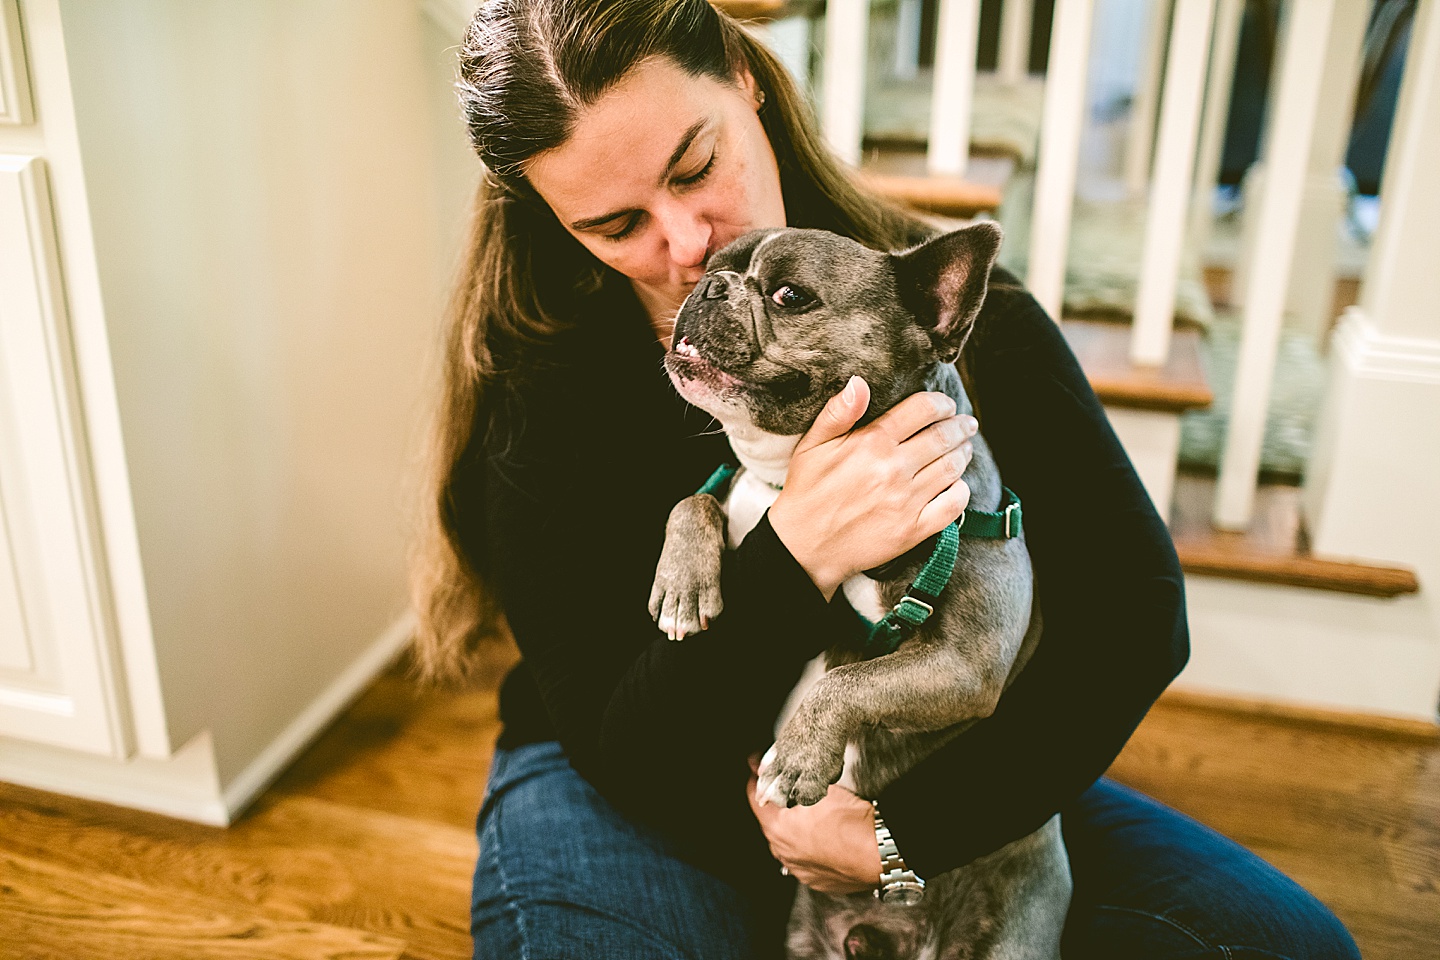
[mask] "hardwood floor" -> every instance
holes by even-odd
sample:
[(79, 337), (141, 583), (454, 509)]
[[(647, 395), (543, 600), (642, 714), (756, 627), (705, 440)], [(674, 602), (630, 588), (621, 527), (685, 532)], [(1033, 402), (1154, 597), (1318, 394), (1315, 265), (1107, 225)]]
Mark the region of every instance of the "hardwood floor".
[[(397, 668), (383, 676), (235, 826), (221, 830), (0, 784), (0, 958), (140, 960), (215, 958), (468, 958), (468, 883), (476, 847), (472, 826), (496, 725), (493, 684), (462, 692), (419, 693)], [(1115, 775), (1234, 837), (1297, 878), (1345, 919), (1369, 960), (1432, 960), (1440, 935), (1440, 739), (1233, 713), (1177, 697), (1158, 704), (1114, 767)]]

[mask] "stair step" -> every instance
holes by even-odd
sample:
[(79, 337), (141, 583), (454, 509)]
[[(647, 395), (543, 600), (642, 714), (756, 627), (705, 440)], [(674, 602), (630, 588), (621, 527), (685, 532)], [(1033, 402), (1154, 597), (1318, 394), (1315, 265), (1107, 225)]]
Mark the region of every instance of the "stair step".
[(997, 210), (1003, 198), (1003, 187), (1014, 171), (1014, 161), (1007, 157), (971, 157), (965, 177), (931, 175), (927, 172), (925, 148), (890, 144), (878, 145), (868, 142), (861, 166), (861, 177), (872, 189), (897, 202), (923, 212), (962, 219)]
[(1419, 592), (1415, 573), (1407, 568), (1367, 562), (1318, 557), (1311, 553), (1300, 506), (1300, 487), (1280, 484), (1261, 484), (1257, 490), (1254, 517), (1248, 532), (1216, 531), (1211, 522), (1216, 483), (1215, 477), (1186, 471), (1176, 476), (1169, 526), (1182, 567), (1188, 572), (1251, 581), (1291, 585), (1380, 597)]
[(751, 21), (777, 19), (787, 6), (787, 0), (710, 0), (712, 6), (740, 21)]
[(920, 211), (956, 218), (970, 218), (980, 213), (993, 211), (999, 207), (1002, 197), (998, 188), (973, 182), (957, 177), (910, 177), (862, 172), (862, 179), (875, 191), (892, 200)]
[(1169, 360), (1161, 367), (1138, 366), (1129, 359), (1132, 328), (1126, 324), (1068, 318), (1060, 326), (1101, 402), (1110, 406), (1179, 413), (1186, 410), (1209, 407), (1213, 399), (1200, 358), (1200, 333), (1190, 327), (1173, 331)]

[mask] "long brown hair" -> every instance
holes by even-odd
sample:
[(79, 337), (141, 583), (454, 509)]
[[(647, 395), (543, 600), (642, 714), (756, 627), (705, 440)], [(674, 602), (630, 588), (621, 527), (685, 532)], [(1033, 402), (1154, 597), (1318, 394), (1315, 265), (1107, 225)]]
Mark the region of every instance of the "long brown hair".
[(474, 15), (461, 48), (457, 88), (471, 141), (485, 169), (476, 193), (463, 265), (449, 305), (442, 388), (426, 454), (426, 513), (412, 555), (412, 598), (418, 619), (414, 651), (419, 674), (433, 680), (465, 678), (483, 664), (486, 648), (503, 636), (501, 610), (482, 587), (484, 467), (486, 449), (508, 444), (516, 428), (515, 387), (544, 358), (544, 344), (581, 319), (586, 301), (607, 281), (624, 281), (570, 236), (524, 177), (523, 166), (540, 152), (565, 144), (581, 112), (645, 58), (664, 56), (688, 73), (733, 85), (743, 69), (749, 71), (766, 97), (760, 117), (777, 160), (788, 224), (832, 230), (880, 250), (908, 246), (931, 232), (921, 221), (860, 188), (823, 145), (808, 106), (776, 56), (705, 0), (487, 0)]

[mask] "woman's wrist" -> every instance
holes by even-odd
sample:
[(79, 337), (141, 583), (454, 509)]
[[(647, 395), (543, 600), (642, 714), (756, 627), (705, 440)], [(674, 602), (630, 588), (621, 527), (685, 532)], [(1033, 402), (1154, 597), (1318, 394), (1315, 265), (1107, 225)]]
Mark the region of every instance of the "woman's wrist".
[(782, 494), (768, 510), (770, 524), (777, 537), (804, 570), (828, 603), (847, 577), (847, 574), (824, 563), (820, 558), (811, 556), (804, 550), (805, 538), (795, 530), (795, 523)]

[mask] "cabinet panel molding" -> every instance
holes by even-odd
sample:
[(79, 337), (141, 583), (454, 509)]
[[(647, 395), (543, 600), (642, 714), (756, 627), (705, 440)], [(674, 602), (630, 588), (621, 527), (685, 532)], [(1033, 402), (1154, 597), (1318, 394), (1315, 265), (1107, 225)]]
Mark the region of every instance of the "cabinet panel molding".
[(24, 630), (28, 664), (0, 664), (0, 734), (116, 756), (128, 753), (121, 703), (115, 681), (114, 639), (85, 454), (83, 426), (79, 412), (58, 248), (51, 213), (51, 200), (44, 160), (36, 156), (0, 154), (0, 504), (18, 614), (12, 621)]
[(30, 124), (34, 119), (30, 87), (17, 0), (0, 0), (0, 124)]

